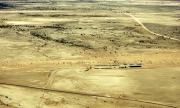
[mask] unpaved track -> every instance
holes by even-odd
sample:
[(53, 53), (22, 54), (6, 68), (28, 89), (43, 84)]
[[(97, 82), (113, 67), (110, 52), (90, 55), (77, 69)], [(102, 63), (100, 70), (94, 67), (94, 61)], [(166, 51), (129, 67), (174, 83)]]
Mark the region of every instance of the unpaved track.
[(46, 89), (52, 84), (54, 77), (59, 70), (55, 70), (51, 72), (50, 72), (48, 81), (47, 82), (45, 86), (43, 87), (44, 89), (43, 88), (43, 93), (41, 97), (40, 96), (40, 100), (38, 104), (37, 108), (41, 108), (43, 104), (43, 100), (45, 95), (47, 91)]
[(180, 41), (180, 39), (173, 38), (159, 34), (149, 30), (146, 26), (144, 26), (135, 16), (134, 17), (132, 13), (125, 13), (123, 14), (127, 15), (131, 17), (137, 22), (148, 32), (154, 35), (159, 36), (173, 40), (178, 41)]
[[(150, 104), (155, 105), (167, 107), (172, 108), (178, 108), (178, 107), (170, 105), (168, 105), (161, 103), (149, 101), (144, 100), (140, 100), (127, 98), (117, 97), (119, 98), (108, 96), (96, 94), (93, 94), (83, 93), (71, 91), (58, 90), (45, 88), (35, 87), (23, 85), (13, 84), (4, 83), (0, 83), (0, 85), (2, 85), (15, 86), (20, 87), (32, 89), (35, 89), (54, 92), (66, 93), (74, 95), (78, 95), (89, 96), (98, 97), (109, 98), (114, 99), (119, 101), (120, 100), (124, 100), (137, 102)], [(41, 108), (41, 106), (36, 107), (39, 108)]]

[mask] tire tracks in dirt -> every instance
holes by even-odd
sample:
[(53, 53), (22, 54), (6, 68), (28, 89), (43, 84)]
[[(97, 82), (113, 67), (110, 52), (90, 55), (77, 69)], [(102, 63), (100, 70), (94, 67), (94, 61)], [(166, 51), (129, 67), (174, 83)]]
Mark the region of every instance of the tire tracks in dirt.
[(56, 74), (59, 70), (55, 70), (50, 72), (48, 80), (46, 84), (43, 88), (46, 88), (44, 89), (43, 89), (43, 93), (41, 97), (40, 96), (40, 100), (38, 104), (37, 108), (41, 108), (43, 104), (43, 100), (45, 95), (47, 92), (47, 90), (46, 89), (51, 86), (51, 85)]
[(89, 87), (84, 81), (85, 76), (84, 73), (84, 69), (82, 69), (78, 72), (80, 72), (79, 74), (76, 70), (76, 74), (72, 77), (71, 76), (71, 81), (74, 86), (78, 88), (84, 90), (88, 90), (85, 88)]
[[(162, 106), (172, 108), (178, 108), (178, 107), (170, 105), (157, 102), (142, 100), (135, 99), (125, 98), (119, 97), (119, 98), (108, 96), (96, 94), (91, 94), (78, 92), (68, 91), (61, 90), (51, 89), (45, 88), (35, 87), (23, 85), (13, 84), (5, 83), (1, 83), (0, 81), (0, 85), (16, 86), (19, 87), (32, 89), (41, 90), (55, 92), (61, 93), (65, 93), (74, 95), (89, 96), (96, 97), (109, 98), (114, 99), (119, 101), (122, 100), (131, 101), (133, 102), (146, 103), (148, 104)], [(41, 107), (40, 105), (39, 107)], [(41, 106), (41, 103), (40, 104)]]

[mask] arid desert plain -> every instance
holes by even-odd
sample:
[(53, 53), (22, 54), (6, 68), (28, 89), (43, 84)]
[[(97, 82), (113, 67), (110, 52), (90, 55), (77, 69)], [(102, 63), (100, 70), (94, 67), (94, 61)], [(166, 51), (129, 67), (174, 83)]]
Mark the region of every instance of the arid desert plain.
[(0, 108), (180, 108), (180, 1), (164, 1), (138, 0), (110, 1), (104, 0), (100, 1), (90, 0), (75, 0), (73, 1), (59, 0), (0, 0)]

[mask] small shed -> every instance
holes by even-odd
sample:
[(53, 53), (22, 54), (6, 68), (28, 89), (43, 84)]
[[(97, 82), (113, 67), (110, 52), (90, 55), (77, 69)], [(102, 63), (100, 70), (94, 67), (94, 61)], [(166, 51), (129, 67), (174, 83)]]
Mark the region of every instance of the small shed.
[(127, 66), (126, 65), (123, 65), (119, 66), (119, 68), (127, 68)]
[(138, 67), (142, 67), (142, 65), (140, 64), (129, 64), (129, 67), (133, 68)]

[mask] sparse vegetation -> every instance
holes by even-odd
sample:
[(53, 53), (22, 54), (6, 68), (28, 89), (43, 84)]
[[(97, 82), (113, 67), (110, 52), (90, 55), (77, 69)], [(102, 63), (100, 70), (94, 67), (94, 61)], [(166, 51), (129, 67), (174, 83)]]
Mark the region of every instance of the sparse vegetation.
[[(77, 0), (73, 1), (61, 0), (26, 0), (20, 1), (0, 0), (0, 83), (0, 108), (51, 108), (55, 107), (60, 108), (115, 108), (133, 107), (150, 108), (165, 108), (167, 107), (176, 108), (180, 107), (179, 93), (180, 93), (179, 87), (180, 78), (179, 74), (180, 66), (180, 44), (178, 40), (180, 36), (179, 13), (179, 2), (173, 1), (164, 2), (158, 1), (146, 1), (144, 2), (136, 0), (124, 1), (116, 1)], [(141, 67), (135, 69), (129, 67)]]

